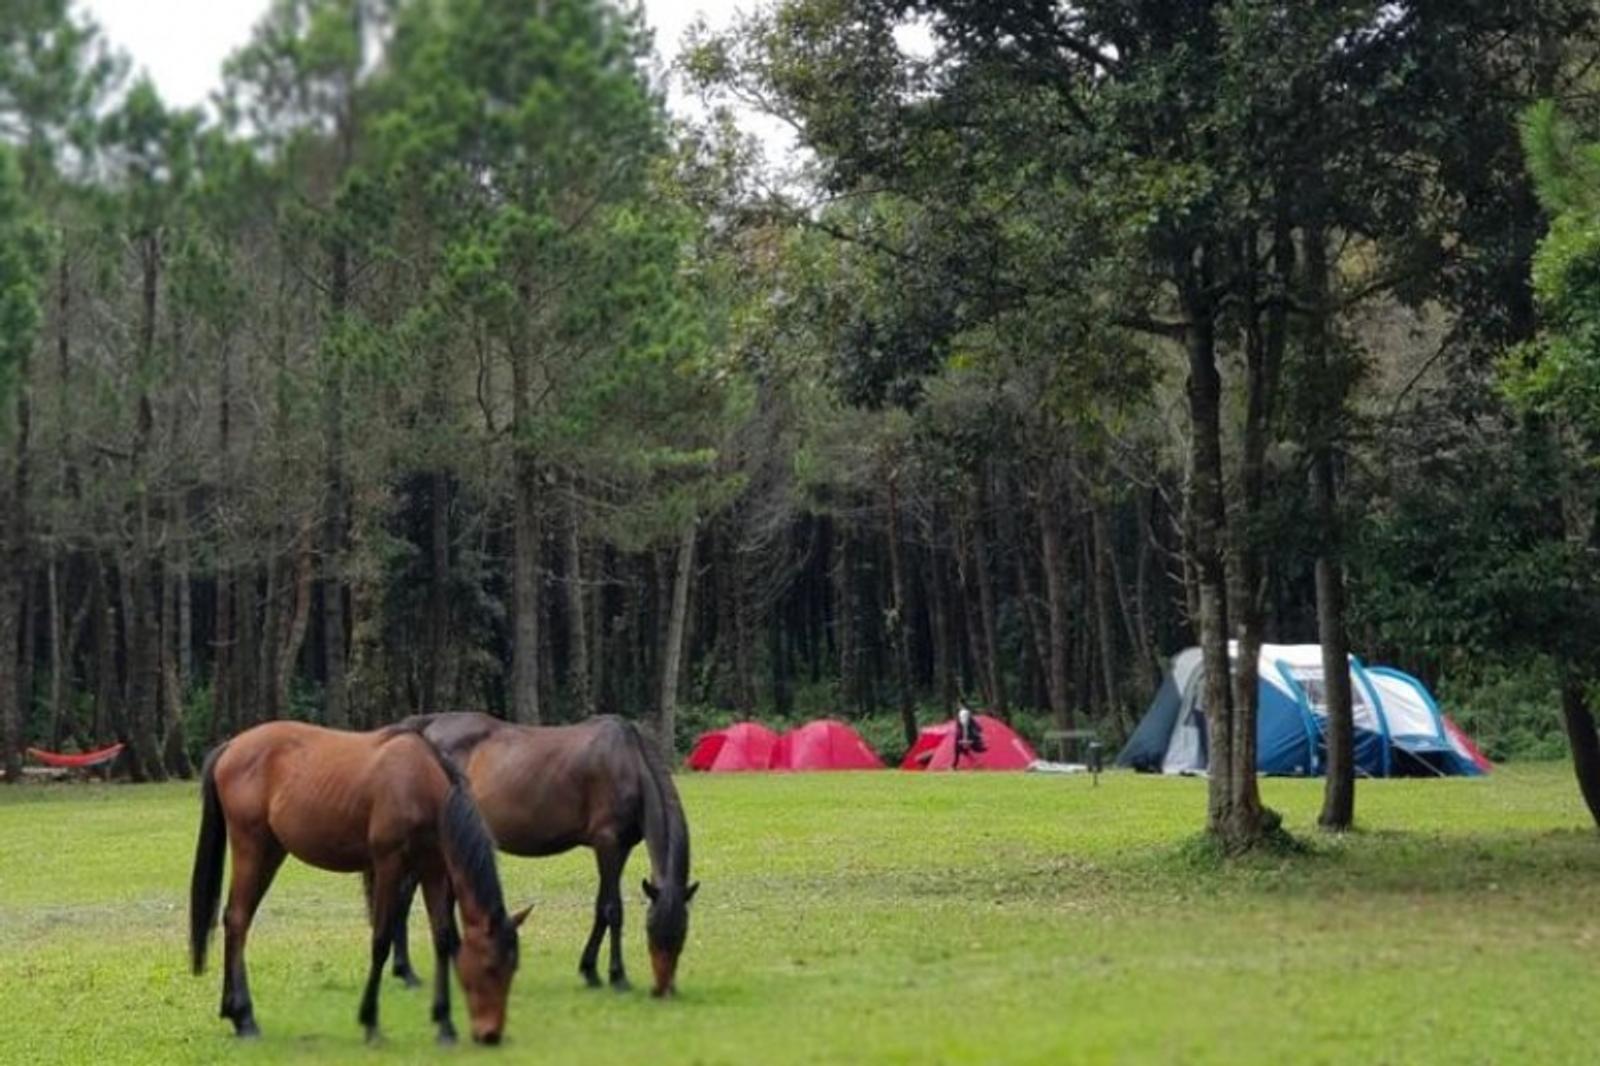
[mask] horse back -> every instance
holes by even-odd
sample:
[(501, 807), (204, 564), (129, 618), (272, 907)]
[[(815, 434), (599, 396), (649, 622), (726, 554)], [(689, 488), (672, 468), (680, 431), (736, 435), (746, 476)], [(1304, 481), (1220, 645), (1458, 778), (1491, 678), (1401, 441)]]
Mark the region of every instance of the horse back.
[(632, 725), (619, 718), (603, 716), (568, 726), (526, 726), (501, 724), (482, 737), (458, 761), (470, 780), (479, 806), (502, 850), (525, 856), (546, 856), (605, 840), (627, 846), (641, 838), (642, 765), (631, 736)]
[(433, 832), (449, 781), (421, 736), (391, 730), (368, 733), (344, 732), (296, 722), (271, 722), (236, 736), (220, 757), (215, 771), (219, 794), (232, 833), (270, 834), (287, 851), (311, 865), (339, 872), (366, 869), (374, 852), (403, 846), (420, 832)]

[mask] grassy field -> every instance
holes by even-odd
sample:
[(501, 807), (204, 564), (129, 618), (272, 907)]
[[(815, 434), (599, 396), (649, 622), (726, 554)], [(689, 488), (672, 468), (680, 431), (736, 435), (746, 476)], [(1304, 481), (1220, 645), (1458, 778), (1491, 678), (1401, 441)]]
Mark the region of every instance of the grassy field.
[[(547, 861), (505, 860), (502, 869), (512, 903), (534, 900), (505, 1048), (434, 1048), (424, 993), (387, 985), (382, 1005), (386, 1042), (369, 1050), (354, 1019), (367, 952), (358, 882), (289, 864), (265, 904), (251, 941), (252, 981), (265, 1040), (237, 1045), (215, 1013), (220, 976), (191, 977), (185, 966), (185, 900), (198, 807), (195, 786), (30, 786), (0, 790), (0, 1062), (403, 1062), (457, 1059), (550, 1063), (1019, 1062), (1594, 1062), (1592, 1022), (1600, 981), (1600, 850), (1565, 766), (1508, 767), (1488, 780), (1363, 782), (1358, 799), (1362, 831), (1301, 856), (1215, 866), (1192, 842), (1203, 808), (1203, 782), (1108, 775), (1095, 790), (1085, 778), (880, 773), (679, 779), (692, 824), (699, 893), (676, 1001), (584, 989), (574, 970), (589, 916), (592, 876), (587, 852)], [(1295, 833), (1310, 837), (1321, 783), (1267, 780), (1264, 793)], [(630, 868), (629, 964), (642, 985), (647, 977), (637, 854)]]

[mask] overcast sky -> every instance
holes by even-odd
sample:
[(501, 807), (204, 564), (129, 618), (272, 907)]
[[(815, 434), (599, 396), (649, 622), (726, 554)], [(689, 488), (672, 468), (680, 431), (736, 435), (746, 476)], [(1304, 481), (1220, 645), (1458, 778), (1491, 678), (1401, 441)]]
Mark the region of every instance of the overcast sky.
[[(225, 56), (247, 41), (251, 27), (268, 6), (268, 0), (78, 0), (103, 27), (111, 41), (130, 55), (136, 67), (149, 72), (170, 104), (199, 105), (220, 83), (220, 66)], [(657, 49), (668, 61), (674, 56), (683, 32), (701, 12), (713, 27), (725, 25), (737, 11), (752, 9), (753, 0), (645, 0), (646, 15), (655, 29)]]

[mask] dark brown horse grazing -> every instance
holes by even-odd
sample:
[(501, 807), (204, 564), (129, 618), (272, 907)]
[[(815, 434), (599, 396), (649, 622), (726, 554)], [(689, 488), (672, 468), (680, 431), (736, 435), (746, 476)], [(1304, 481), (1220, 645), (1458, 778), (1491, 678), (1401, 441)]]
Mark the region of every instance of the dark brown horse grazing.
[[(653, 871), (642, 887), (650, 902), (646, 924), (657, 997), (674, 994), (677, 963), (688, 932), (688, 905), (699, 886), (688, 882), (690, 861), (689, 832), (675, 787), (654, 748), (631, 721), (604, 715), (570, 726), (539, 727), (515, 725), (482, 714), (454, 713), (412, 717), (402, 724), (420, 729), (466, 772), (481, 811), (502, 851), (523, 856), (550, 856), (584, 845), (595, 851), (599, 875), (593, 927), (580, 960), (580, 973), (591, 986), (600, 986), (596, 965), (602, 939), (610, 930), (610, 984), (617, 989), (628, 988), (621, 947), (623, 912), (620, 877), (633, 846), (645, 841)], [(414, 981), (404, 950), (404, 913), (402, 909), (396, 952), (395, 974)]]
[[(255, 727), (223, 744), (207, 758), (202, 775), (203, 810), (191, 888), (190, 935), (194, 973), (202, 973), (208, 941), (217, 920), (225, 849), (233, 847), (233, 873), (225, 917), (225, 968), (220, 1016), (232, 1020), (238, 1037), (258, 1036), (244, 960), (246, 936), (256, 910), (287, 854), (329, 871), (363, 873), (373, 930), (371, 968), (358, 1016), (370, 1040), (377, 1038), (377, 996), (404, 884), (411, 878), (423, 888), (438, 960), (433, 1016), (441, 1043), (455, 1040), (449, 1002), (449, 960), (453, 957), (466, 995), (474, 1040), (497, 1044), (503, 1031), (509, 987), (518, 962), (518, 930), (528, 911), (507, 915), (496, 869), (493, 842), (458, 770), (418, 731), (397, 726), (371, 733), (341, 732), (295, 722), (274, 722)], [(459, 902), (465, 935), (456, 930), (453, 911)]]

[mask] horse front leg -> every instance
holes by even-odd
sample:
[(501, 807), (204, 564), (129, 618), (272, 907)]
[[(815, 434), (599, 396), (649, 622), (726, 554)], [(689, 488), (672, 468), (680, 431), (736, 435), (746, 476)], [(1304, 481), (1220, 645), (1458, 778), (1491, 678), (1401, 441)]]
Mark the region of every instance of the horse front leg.
[(624, 913), (621, 886), (621, 876), (628, 857), (628, 849), (614, 848), (600, 852), (600, 870), (602, 909), (609, 929), (610, 949), (609, 983), (615, 991), (627, 991), (631, 987), (626, 975), (623, 959), (622, 938)]
[(608, 898), (606, 873), (607, 865), (605, 846), (595, 846), (598, 872), (598, 884), (595, 901), (592, 927), (580, 959), (580, 974), (590, 988), (600, 988), (602, 983), (598, 974), (598, 955), (608, 927), (608, 913), (606, 907)]
[(365, 1028), (367, 1043), (375, 1043), (379, 1039), (378, 1024), (378, 995), (383, 973), (391, 948), (400, 893), (405, 873), (400, 855), (393, 853), (375, 861), (369, 875), (372, 936), (370, 969), (358, 1016), (359, 1023)]
[(409, 956), (408, 927), (409, 915), (418, 885), (417, 878), (409, 875), (405, 880), (397, 907), (398, 913), (393, 932), (393, 960), (392, 975), (409, 988), (417, 987), (422, 983), (413, 968)]
[(261, 1035), (253, 1014), (253, 1003), (249, 989), (245, 957), (248, 930), (261, 901), (271, 884), (285, 857), (282, 847), (270, 836), (260, 838), (233, 833), (229, 842), (233, 852), (233, 869), (228, 902), (224, 915), (225, 951), (223, 989), (219, 1015), (233, 1022), (237, 1038), (252, 1038)]
[(442, 1046), (456, 1043), (457, 1035), (451, 1017), (450, 994), (450, 965), (459, 947), (460, 939), (454, 916), (454, 901), (447, 875), (442, 871), (434, 871), (422, 879), (424, 899), (432, 933), (436, 960), (435, 991), (431, 1017), (437, 1027), (437, 1039)]

